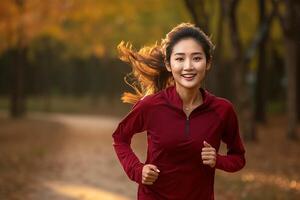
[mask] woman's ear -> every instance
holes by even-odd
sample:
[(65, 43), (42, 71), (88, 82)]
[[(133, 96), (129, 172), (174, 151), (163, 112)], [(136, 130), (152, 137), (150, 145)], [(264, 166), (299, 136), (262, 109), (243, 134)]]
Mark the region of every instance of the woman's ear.
[(165, 65), (167, 69), (167, 71), (171, 72), (171, 67), (169, 63), (170, 62), (165, 62)]
[(211, 61), (209, 61), (206, 66), (206, 70), (209, 71), (211, 67)]

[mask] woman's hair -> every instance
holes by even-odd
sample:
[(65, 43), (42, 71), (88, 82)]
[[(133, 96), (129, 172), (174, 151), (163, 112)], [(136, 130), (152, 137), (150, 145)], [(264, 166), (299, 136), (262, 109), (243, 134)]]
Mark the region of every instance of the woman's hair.
[(153, 94), (171, 85), (174, 85), (174, 81), (171, 72), (167, 71), (166, 65), (170, 65), (170, 58), (174, 47), (181, 39), (191, 38), (195, 39), (203, 48), (207, 62), (211, 62), (212, 56), (212, 52), (214, 47), (208, 36), (199, 28), (192, 24), (188, 23), (181, 23), (172, 29), (161, 42), (160, 44), (156, 44), (152, 46), (142, 48), (138, 51), (133, 50), (131, 44), (122, 42), (118, 45), (119, 56), (122, 61), (130, 63), (132, 67), (132, 71), (124, 77), (124, 81), (135, 90), (135, 93), (125, 92), (121, 98), (124, 103), (130, 103), (134, 104), (146, 95)]

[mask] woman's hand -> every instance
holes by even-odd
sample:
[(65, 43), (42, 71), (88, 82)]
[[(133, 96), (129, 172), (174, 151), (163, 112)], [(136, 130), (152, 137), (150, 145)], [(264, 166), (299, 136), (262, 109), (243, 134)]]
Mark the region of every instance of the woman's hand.
[(149, 164), (147, 164), (143, 166), (142, 173), (142, 184), (148, 185), (152, 185), (156, 180), (158, 177), (160, 171), (158, 169), (155, 165)]
[(216, 152), (215, 148), (213, 148), (210, 144), (205, 141), (204, 142), (204, 147), (202, 148), (201, 157), (202, 155), (203, 164), (208, 165), (212, 168), (215, 167), (216, 161)]

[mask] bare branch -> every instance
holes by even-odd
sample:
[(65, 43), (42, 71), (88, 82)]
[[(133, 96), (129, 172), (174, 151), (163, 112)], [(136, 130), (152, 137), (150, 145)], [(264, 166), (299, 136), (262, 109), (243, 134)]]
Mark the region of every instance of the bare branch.
[(236, 14), (237, 12), (237, 8), (239, 1), (240, 0), (230, 0), (229, 3), (228, 7), (229, 23), (231, 33), (230, 36), (233, 46), (233, 50), (236, 52), (233, 54), (239, 58), (242, 52), (242, 46), (239, 34), (237, 20)]
[(201, 27), (202, 30), (207, 33), (208, 31), (209, 33), (209, 16), (205, 11), (204, 6), (205, 4), (203, 0), (186, 0), (184, 1), (186, 5), (186, 6), (190, 12), (194, 21), (196, 26)]
[(280, 3), (282, 3), (282, 0), (271, 0), (273, 8), (275, 12), (275, 16), (278, 17), (280, 24), (284, 32), (287, 32), (287, 28), (288, 26), (286, 22), (288, 21), (284, 18), (287, 18), (281, 14), (278, 9), (279, 2)]
[(251, 42), (250, 46), (246, 51), (244, 57), (244, 62), (247, 64), (252, 58), (255, 54), (256, 50), (261, 43), (262, 42), (264, 41), (268, 34), (271, 26), (271, 24), (276, 14), (277, 7), (273, 7), (271, 14), (266, 18), (256, 32), (252, 42)]

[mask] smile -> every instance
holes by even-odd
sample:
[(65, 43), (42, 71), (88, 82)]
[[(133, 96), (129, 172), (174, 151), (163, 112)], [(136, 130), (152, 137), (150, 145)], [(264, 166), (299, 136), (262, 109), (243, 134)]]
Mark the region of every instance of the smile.
[(195, 74), (184, 74), (180, 76), (184, 77), (186, 80), (191, 80), (197, 75)]

